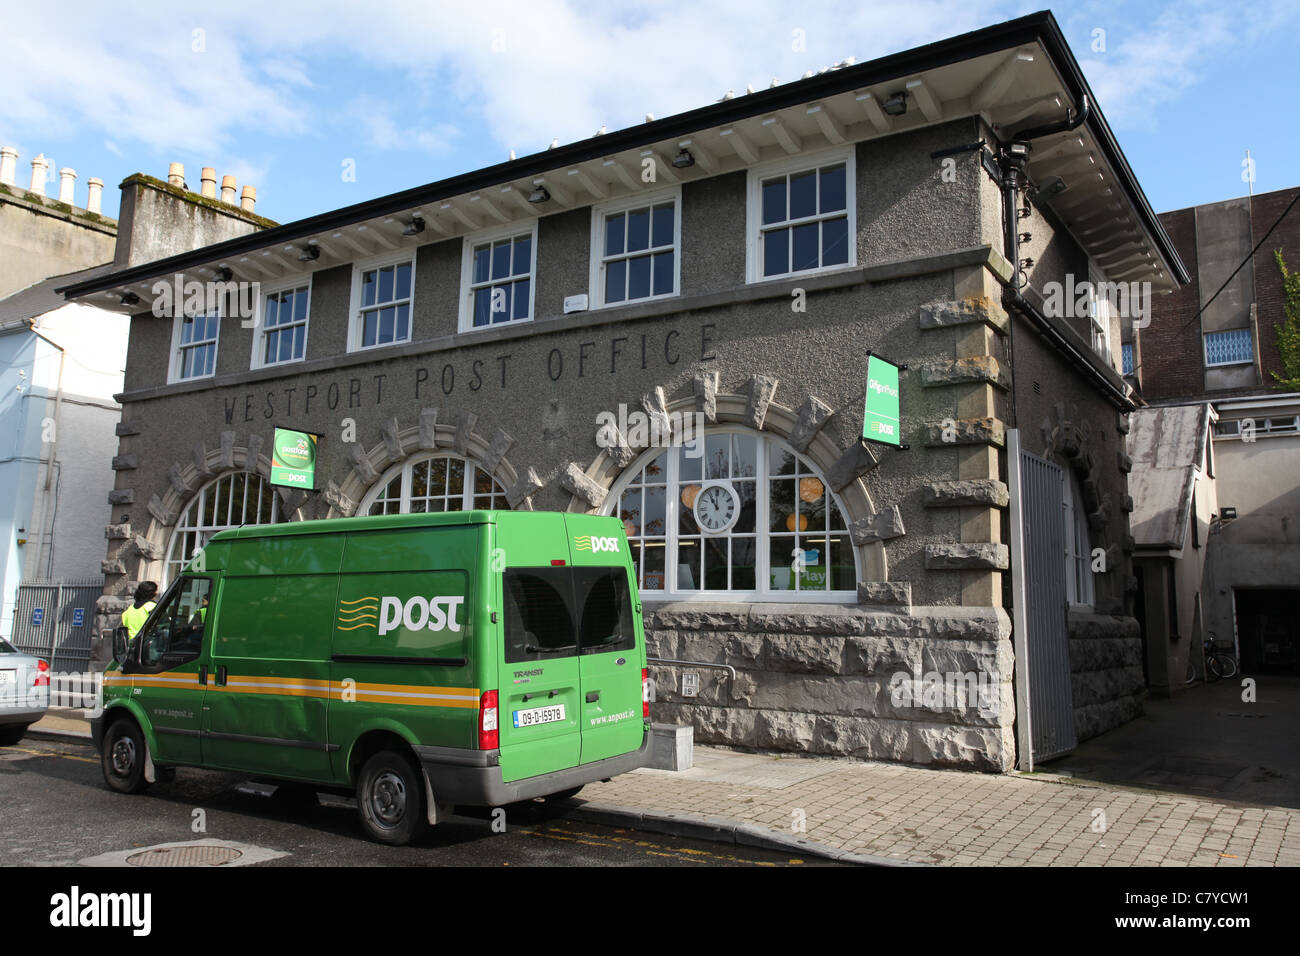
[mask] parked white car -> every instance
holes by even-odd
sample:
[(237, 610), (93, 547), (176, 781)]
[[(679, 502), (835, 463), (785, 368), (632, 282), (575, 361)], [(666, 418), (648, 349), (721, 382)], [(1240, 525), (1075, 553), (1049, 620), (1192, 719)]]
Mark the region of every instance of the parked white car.
[(4, 639), (0, 639), (0, 746), (16, 744), (23, 738), (29, 726), (42, 718), (49, 706), (50, 694), (50, 667), (46, 661), (20, 652)]

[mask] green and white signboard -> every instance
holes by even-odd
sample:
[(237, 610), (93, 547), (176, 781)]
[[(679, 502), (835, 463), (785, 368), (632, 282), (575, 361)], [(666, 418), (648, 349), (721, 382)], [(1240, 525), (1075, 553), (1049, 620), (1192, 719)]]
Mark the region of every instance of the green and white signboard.
[(278, 427), (274, 428), (272, 464), (270, 479), (271, 484), (313, 491), (318, 438), (317, 434)]
[(899, 376), (900, 367), (875, 355), (869, 355), (863, 430), (862, 437), (866, 440), (901, 447), (901, 410)]

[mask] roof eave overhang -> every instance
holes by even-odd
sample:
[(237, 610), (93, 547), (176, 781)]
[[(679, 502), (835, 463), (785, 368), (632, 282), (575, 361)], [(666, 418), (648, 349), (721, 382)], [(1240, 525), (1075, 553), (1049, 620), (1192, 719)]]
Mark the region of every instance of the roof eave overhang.
[[(857, 123), (871, 122), (870, 135), (888, 135), (976, 114), (995, 120), (1003, 101), (1014, 97), (1014, 89), (1001, 82), (997, 102), (972, 105), (973, 92), (962, 102), (938, 100), (926, 88), (927, 76), (985, 57), (1041, 48), (1062, 91), (1012, 111), (1028, 124), (1059, 118), (1062, 108), (1075, 108), (1084, 94), (1093, 97), (1053, 15), (1043, 12), (861, 64), (834, 69), (819, 75), (509, 161), (56, 289), (71, 299), (100, 294), (143, 297), (151, 280), (198, 269), (231, 269), (238, 277), (270, 281), (287, 272), (324, 268), (402, 247), (404, 229), (417, 212), (431, 230), (421, 234), (420, 242), (453, 237), (487, 227), (563, 210), (563, 201), (540, 209), (527, 202), (524, 192), (541, 179), (553, 195), (569, 193), (567, 206), (589, 205), (639, 172), (637, 157), (652, 151), (667, 182), (726, 172), (765, 160), (758, 152), (777, 148), (745, 131), (772, 128), (787, 153), (834, 143), (837, 137), (855, 141), (867, 136), (846, 136), (843, 104), (856, 105), (866, 114), (849, 117)], [(1085, 126), (1137, 223), (1129, 226), (1142, 255), (1185, 283), (1186, 271), (1137, 183), (1103, 116), (1094, 108)], [(896, 124), (879, 112), (879, 98), (904, 81), (926, 97)], [(695, 155), (717, 154), (707, 167), (676, 173), (670, 163), (674, 149), (688, 139)], [(1117, 252), (1116, 278), (1146, 272), (1143, 258), (1131, 258), (1127, 244)], [(298, 255), (309, 242), (326, 251), (316, 260), (299, 262)], [(974, 91), (986, 93), (1001, 63), (995, 60)], [(736, 134), (729, 140), (698, 141), (705, 133), (720, 134), (723, 129)], [(837, 97), (838, 120), (833, 109), (811, 109)], [(139, 311), (130, 304), (113, 303), (114, 311)], [(944, 103), (952, 102), (951, 115), (945, 115)], [(1060, 93), (1071, 101), (1060, 105)]]

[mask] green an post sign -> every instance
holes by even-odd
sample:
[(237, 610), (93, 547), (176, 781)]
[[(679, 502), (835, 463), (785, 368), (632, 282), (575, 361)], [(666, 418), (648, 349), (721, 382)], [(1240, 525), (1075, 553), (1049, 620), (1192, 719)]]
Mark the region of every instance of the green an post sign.
[(315, 489), (314, 482), (318, 437), (317, 434), (278, 427), (274, 428), (272, 463), (270, 481), (272, 485), (291, 487), (310, 491)]
[(901, 408), (899, 378), (899, 369), (907, 367), (893, 364), (875, 355), (869, 355), (862, 439), (902, 448), (901, 431)]

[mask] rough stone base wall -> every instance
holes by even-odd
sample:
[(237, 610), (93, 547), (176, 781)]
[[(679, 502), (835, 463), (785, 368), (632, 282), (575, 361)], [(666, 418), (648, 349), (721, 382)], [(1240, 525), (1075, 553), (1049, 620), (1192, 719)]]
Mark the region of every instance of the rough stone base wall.
[(1146, 691), (1142, 665), (1143, 650), (1138, 622), (1133, 618), (1073, 611), (1069, 613), (1068, 628), (1075, 729), (1080, 742), (1115, 728), (1143, 714)]
[[(653, 719), (693, 726), (697, 741), (758, 749), (833, 755), (1000, 772), (1015, 765), (1013, 670), (1010, 617), (999, 608), (915, 607), (899, 614), (847, 605), (671, 605), (646, 606), (648, 656), (732, 665), (738, 674), (734, 684), (724, 671), (700, 669), (700, 693), (692, 699), (681, 695), (681, 676), (688, 666), (651, 665), (656, 685)], [(956, 685), (956, 675), (975, 675), (987, 691), (983, 701), (940, 692)], [(907, 682), (910, 694), (898, 691)]]

